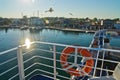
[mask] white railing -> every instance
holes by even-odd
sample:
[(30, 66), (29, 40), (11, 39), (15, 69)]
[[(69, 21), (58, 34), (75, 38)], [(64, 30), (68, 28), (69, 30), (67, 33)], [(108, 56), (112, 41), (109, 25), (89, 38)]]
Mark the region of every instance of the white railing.
[[(34, 75), (39, 74), (43, 76), (45, 76), (51, 78), (55, 80), (58, 79), (63, 80), (61, 79), (67, 80), (71, 79), (69, 74), (67, 73), (65, 69), (61, 68), (60, 63), (61, 62), (59, 57), (60, 57), (61, 54), (63, 49), (66, 47), (72, 47), (76, 49), (74, 54), (71, 54), (69, 57), (68, 63), (74, 66), (78, 66), (79, 65), (83, 67), (86, 65), (82, 64), (79, 64), (82, 57), (82, 56), (78, 54), (76, 50), (79, 48), (84, 49), (90, 50), (92, 55), (97, 54), (97, 57), (93, 57), (93, 59), (95, 62), (94, 66), (92, 67), (93, 69), (90, 74), (84, 74), (84, 75), (89, 77), (90, 78), (99, 77), (103, 76), (103, 72), (107, 72), (107, 74), (112, 75), (112, 74), (114, 71), (115, 65), (119, 63), (119, 60), (115, 60), (109, 57), (111, 52), (112, 53), (115, 53), (113, 52), (120, 54), (120, 50), (115, 50), (102, 48), (98, 48), (86, 47), (70, 45), (61, 44), (45, 42), (35, 41), (36, 42), (31, 42), (31, 46), (34, 45), (37, 47), (32, 47), (32, 49), (25, 49), (25, 45), (20, 46), (3, 52), (0, 52), (0, 60), (4, 57), (5, 57), (4, 55), (10, 56), (8, 55), (13, 54), (9, 52), (16, 51), (16, 56), (13, 57), (9, 59), (4, 61), (0, 61), (0, 68), (3, 67), (4, 67), (5, 71), (1, 72), (0, 73), (0, 79), (4, 78), (10, 80), (15, 80), (17, 76), (19, 79), (20, 80), (27, 80), (34, 76)], [(18, 64), (11, 67), (12, 68), (7, 69), (6, 64), (8, 67), (10, 62), (11, 64), (13, 60), (14, 61), (18, 62)], [(16, 74), (15, 74), (11, 76), (9, 75), (10, 76), (6, 76), (13, 71), (16, 67), (17, 69)], [(94, 51), (98, 52), (98, 54), (96, 53), (92, 54), (92, 50), (94, 53)], [(85, 59), (89, 59), (89, 57), (85, 57)], [(42, 48), (40, 47), (41, 45), (45, 47)], [(49, 47), (50, 45), (52, 49), (49, 49)], [(113, 64), (113, 67), (111, 67), (111, 64)], [(105, 56), (108, 55), (109, 55), (109, 56)], [(44, 68), (46, 69), (41, 69)], [(88, 65), (87, 67), (89, 67)], [(48, 63), (45, 63), (46, 62)]]

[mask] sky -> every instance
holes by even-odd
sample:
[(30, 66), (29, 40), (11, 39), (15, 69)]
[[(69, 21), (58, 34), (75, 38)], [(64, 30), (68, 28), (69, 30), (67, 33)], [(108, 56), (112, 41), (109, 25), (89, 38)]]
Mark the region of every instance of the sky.
[[(83, 18), (87, 18), (85, 17), (93, 18), (95, 17), (104, 19), (109, 18), (111, 19), (116, 18), (120, 18), (120, 0), (0, 0), (0, 17), (15, 18), (21, 18), (23, 14), (24, 15), (25, 15), (29, 16), (27, 17), (38, 16), (38, 11), (39, 13), (39, 17), (66, 17), (70, 18), (68, 17)], [(50, 12), (45, 13), (46, 10), (49, 10), (49, 8), (53, 8), (54, 11), (50, 13)], [(72, 15), (68, 14), (71, 13), (72, 13)]]

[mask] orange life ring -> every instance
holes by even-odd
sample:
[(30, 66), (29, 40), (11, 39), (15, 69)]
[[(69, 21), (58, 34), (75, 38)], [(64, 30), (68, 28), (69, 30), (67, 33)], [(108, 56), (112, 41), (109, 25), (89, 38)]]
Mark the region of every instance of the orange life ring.
[[(67, 67), (71, 66), (67, 63), (67, 58), (68, 58), (68, 56), (72, 53), (75, 52), (75, 48), (72, 47), (66, 47), (62, 52), (61, 56), (60, 56), (60, 62), (62, 66), (62, 68), (67, 69), (66, 72), (72, 75), (80, 77), (79, 76), (84, 76), (85, 75), (84, 72), (88, 74), (92, 71), (92, 68), (94, 66), (94, 61), (90, 53), (87, 49), (81, 49), (81, 48), (79, 48), (77, 50), (78, 53), (81, 54), (83, 57), (91, 57), (89, 59), (87, 59), (85, 65), (80, 72), (80, 70), (74, 69), (74, 68), (69, 68), (68, 70)], [(83, 71), (85, 71), (83, 72)]]

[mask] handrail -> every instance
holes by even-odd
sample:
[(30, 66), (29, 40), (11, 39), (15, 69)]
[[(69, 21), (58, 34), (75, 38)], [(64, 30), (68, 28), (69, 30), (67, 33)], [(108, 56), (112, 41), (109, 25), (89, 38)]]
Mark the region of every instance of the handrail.
[[(36, 44), (37, 43), (42, 44), (53, 45), (66, 47), (67, 46), (75, 48), (79, 48), (91, 50), (96, 50), (105, 51), (116, 52), (120, 52), (120, 50), (111, 49), (101, 48), (93, 48), (87, 47), (77, 46), (64, 44), (52, 43), (48, 42), (44, 42), (34, 41), (35, 42), (31, 42), (31, 44)], [(0, 52), (0, 56), (4, 54), (18, 49), (18, 47), (16, 47), (2, 52)], [(22, 45), (22, 46), (26, 46), (24, 45), (26, 44)]]
[(12, 61), (18, 58), (16, 57), (13, 58), (8, 60), (4, 62), (0, 63), (0, 66)]
[(16, 47), (11, 49), (1, 52), (0, 51), (0, 56), (7, 53), (18, 49), (18, 47)]
[(101, 48), (93, 48), (87, 47), (77, 46), (71, 45), (61, 44), (55, 43), (43, 42), (35, 41), (34, 43), (44, 44), (53, 45), (66, 47), (67, 46), (75, 48), (79, 48), (92, 50), (96, 50), (105, 51), (116, 52), (120, 52), (120, 50), (117, 50), (113, 49), (115, 50), (111, 49)]
[(10, 80), (14, 79), (16, 77), (20, 75), (18, 73), (15, 75), (8, 79)]
[(6, 73), (18, 67), (17, 65), (7, 70), (0, 74), (0, 76), (1, 76)]
[[(120, 61), (109, 60), (104, 58), (105, 55), (105, 53), (103, 54), (103, 58), (99, 58), (99, 55), (100, 54), (99, 51), (101, 51), (106, 52), (104, 51), (116, 52), (120, 53), (120, 50), (107, 49), (103, 48), (95, 48), (87, 47), (77, 46), (71, 45), (59, 44), (55, 43), (43, 42), (35, 41), (30, 43), (32, 44), (30, 45), (35, 44), (41, 44), (48, 45), (57, 46), (66, 47), (70, 46), (68, 47), (73, 47), (77, 49), (77, 48), (81, 48), (85, 49), (98, 51), (98, 54), (99, 53), (97, 56), (97, 58), (93, 58), (94, 60), (98, 60), (102, 61), (102, 64), (100, 68), (96, 66), (96, 69), (95, 67), (91, 67), (95, 69), (95, 70), (97, 69), (101, 71), (100, 73), (100, 77), (102, 73), (102, 70), (109, 71), (107, 72), (112, 72), (112, 73), (115, 71), (108, 69), (103, 69), (103, 65), (104, 63), (103, 61), (114, 63), (118, 64), (119, 62)], [(44, 59), (53, 61), (55, 64), (55, 62), (59, 62), (60, 64), (60, 60), (53, 58), (53, 55), (50, 59), (49, 55), (48, 57), (42, 56), (38, 55), (40, 56), (34, 55), (36, 56), (33, 56), (27, 59), (22, 63), (25, 64), (31, 60), (32, 60), (36, 58), (42, 58)], [(22, 56), (28, 55), (29, 52), (36, 50), (44, 51), (45, 52), (49, 52), (53, 54), (54, 56), (56, 55), (60, 55), (61, 53), (62, 52), (57, 52), (55, 48), (51, 50), (44, 49), (38, 48), (34, 48), (36, 49), (33, 49), (22, 54)], [(56, 66), (56, 67), (55, 71), (56, 70), (65, 70), (60, 67), (57, 67), (57, 66), (58, 65), (54, 65), (54, 67), (50, 65), (45, 64), (37, 62), (36, 62), (34, 63), (26, 68), (25, 67), (24, 72), (31, 68), (32, 67), (34, 67), (36, 65), (42, 65), (47, 67), (54, 68)], [(42, 72), (41, 71), (46, 73), (51, 74), (51, 72), (46, 71), (38, 69), (36, 69), (32, 71), (30, 72), (32, 73), (26, 74), (25, 78), (26, 78), (32, 74), (33, 73), (37, 71), (38, 71)], [(0, 52), (0, 56), (6, 54), (10, 52), (18, 49), (18, 47), (16, 47), (2, 52)], [(15, 58), (12, 58), (8, 60), (7, 60), (4, 62), (0, 63), (0, 66), (8, 63), (16, 59), (17, 59), (17, 57), (13, 57)], [(13, 69), (18, 67), (18, 65), (15, 66), (1, 73), (0, 72), (0, 76), (1, 76), (6, 73), (12, 70), (13, 70)], [(61, 75), (57, 75), (59, 74), (54, 75), (54, 73), (52, 73), (54, 76), (53, 78), (55, 79), (55, 76), (64, 77), (63, 78), (67, 79), (69, 78)], [(16, 74), (10, 78), (8, 79), (10, 80), (14, 79), (17, 75), (18, 77), (18, 73)], [(95, 76), (92, 77), (97, 77), (95, 75), (96, 70), (95, 72), (94, 70), (94, 74), (91, 74)], [(83, 57), (79, 55), (75, 58), (77, 59), (77, 57)], [(73, 64), (72, 62), (68, 62), (68, 63)], [(22, 47), (26, 46), (24, 45), (26, 44), (22, 45)], [(70, 54), (73, 56), (74, 58), (74, 54)], [(81, 66), (84, 66), (84, 64), (81, 64)], [(85, 57), (88, 59), (89, 59), (89, 57)], [(89, 75), (87, 76), (91, 76), (91, 77), (93, 76)], [(90, 66), (85, 66), (88, 67)], [(78, 63), (77, 65), (79, 65)], [(96, 63), (95, 65), (97, 65)]]

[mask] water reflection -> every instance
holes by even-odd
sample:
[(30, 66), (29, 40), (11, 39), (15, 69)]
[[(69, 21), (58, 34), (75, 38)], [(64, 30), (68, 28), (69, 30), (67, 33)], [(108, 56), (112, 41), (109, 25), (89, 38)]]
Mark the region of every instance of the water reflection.
[(29, 29), (29, 32), (35, 34), (37, 34), (43, 30), (44, 29)]
[(33, 41), (41, 41), (41, 34), (43, 30), (44, 29), (34, 30), (30, 30), (29, 28), (29, 33), (32, 40)]
[(5, 28), (5, 33), (9, 32), (8, 31), (8, 28)]
[(9, 29), (7, 28), (0, 28), (0, 31), (5, 31), (5, 33), (7, 33)]
[(30, 39), (26, 38), (25, 43), (27, 49), (31, 48), (30, 47)]
[(68, 31), (63, 31), (63, 34), (66, 35), (72, 35), (70, 34), (75, 35), (79, 35), (80, 32)]

